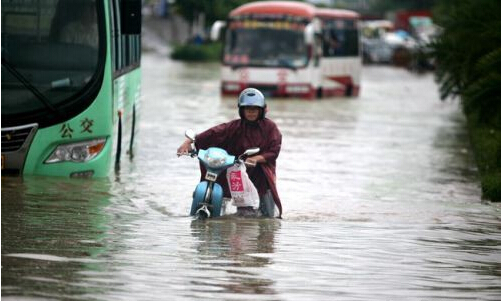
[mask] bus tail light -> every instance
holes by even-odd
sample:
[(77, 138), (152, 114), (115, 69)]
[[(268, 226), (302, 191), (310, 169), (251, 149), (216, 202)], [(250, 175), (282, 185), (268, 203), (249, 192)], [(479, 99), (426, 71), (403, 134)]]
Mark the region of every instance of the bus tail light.
[(104, 148), (106, 141), (103, 137), (98, 139), (88, 140), (75, 143), (64, 144), (58, 145), (49, 157), (44, 163), (72, 162), (86, 162), (96, 157)]

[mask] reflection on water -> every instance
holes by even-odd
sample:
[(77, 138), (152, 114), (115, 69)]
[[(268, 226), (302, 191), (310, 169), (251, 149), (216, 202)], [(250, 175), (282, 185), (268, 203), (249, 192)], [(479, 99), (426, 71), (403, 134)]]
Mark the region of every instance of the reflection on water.
[(109, 203), (110, 194), (108, 192), (110, 186), (108, 181), (85, 181), (36, 177), (27, 177), (23, 180), (9, 177), (2, 178), (2, 296), (15, 295), (35, 295), (49, 297), (67, 296), (84, 294), (94, 288), (78, 283), (85, 283), (85, 278), (80, 272), (87, 270), (102, 270), (102, 261), (98, 259), (106, 250), (105, 240), (107, 229), (108, 217), (104, 209)]
[(213, 220), (193, 220), (191, 223), (192, 235), (198, 239), (200, 244), (197, 248), (200, 254), (207, 254), (207, 263), (211, 264), (210, 259), (227, 258), (235, 264), (239, 266), (246, 266), (261, 267), (269, 264), (269, 260), (265, 258), (258, 259), (251, 254), (264, 253), (273, 253), (274, 233), (280, 226), (280, 221), (271, 219), (257, 219), (225, 218)]
[[(264, 268), (273, 263), (266, 255), (274, 253), (274, 246), (275, 232), (280, 228), (280, 221), (267, 219), (243, 219), (230, 217), (218, 220), (198, 221), (191, 221), (192, 234), (198, 241), (196, 248), (199, 255), (199, 269), (211, 272), (211, 277), (206, 282), (200, 281), (191, 283), (199, 288), (193, 298), (211, 298), (211, 291), (220, 289), (218, 298), (230, 298), (235, 294), (257, 294), (262, 295), (275, 294), (273, 287), (274, 280), (261, 277), (259, 272), (254, 272), (252, 268)], [(208, 294), (203, 291), (204, 286), (208, 287)]]
[(173, 62), (153, 53), (143, 57), (143, 101), (141, 109), (139, 148), (133, 162), (122, 162), (120, 172), (110, 179), (92, 180), (28, 177), (24, 179), (2, 178), (2, 298), (9, 300), (166, 300), (247, 300), (501, 300), (501, 207), (497, 204), (481, 203), (477, 172), (468, 143), (463, 117), (456, 102), (439, 102), (432, 75), (416, 76), (403, 70), (386, 67), (364, 67), (361, 98), (353, 99), (329, 99), (317, 101), (273, 99), (268, 102), (269, 116), (277, 123), (283, 134), (283, 144), (277, 167), (278, 187), (284, 206), (284, 219), (243, 219), (230, 216), (215, 220), (193, 221), (188, 215), (193, 190), (200, 178), (196, 160), (176, 157), (175, 151), (184, 138), (184, 129), (191, 128), (199, 132), (212, 125), (237, 117), (236, 99), (219, 97), (219, 66)]

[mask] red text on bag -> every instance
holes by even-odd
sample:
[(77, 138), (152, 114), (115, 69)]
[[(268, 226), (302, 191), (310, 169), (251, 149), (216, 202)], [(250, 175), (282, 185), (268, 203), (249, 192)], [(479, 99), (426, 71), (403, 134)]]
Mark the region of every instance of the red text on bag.
[(235, 171), (231, 171), (230, 174), (230, 190), (233, 191), (239, 191), (239, 192), (243, 191), (243, 183), (240, 169)]

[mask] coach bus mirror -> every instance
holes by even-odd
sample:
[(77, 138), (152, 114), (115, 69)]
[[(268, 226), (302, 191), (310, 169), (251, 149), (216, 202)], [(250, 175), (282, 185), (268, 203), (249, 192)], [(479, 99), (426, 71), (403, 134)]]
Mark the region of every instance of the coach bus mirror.
[(314, 31), (314, 27), (313, 23), (309, 23), (305, 28), (304, 34), (305, 44), (310, 45), (314, 43), (314, 35), (315, 35)]
[(220, 39), (222, 30), (225, 26), (226, 28), (226, 22), (224, 21), (215, 21), (211, 28), (211, 30), (210, 37), (212, 41), (217, 41)]
[(141, 34), (141, 14), (142, 0), (121, 0), (121, 34)]

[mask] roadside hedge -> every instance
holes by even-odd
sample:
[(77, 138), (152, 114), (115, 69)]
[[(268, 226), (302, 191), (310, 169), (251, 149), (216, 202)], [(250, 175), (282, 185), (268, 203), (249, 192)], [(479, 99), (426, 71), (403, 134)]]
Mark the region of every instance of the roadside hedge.
[(499, 13), (501, 9), (501, 1), (495, 0), (464, 0), (460, 1), (442, 1), (434, 10), (435, 21), (443, 31), (431, 45), (433, 50), (432, 54), (437, 63), (436, 68), (436, 76), (439, 87), (441, 98), (458, 97), (462, 100), (463, 110), (466, 115), (470, 139), (481, 178), (482, 198), (493, 201), (501, 201), (501, 47), (501, 18)]
[(171, 58), (175, 60), (192, 61), (201, 62), (218, 61), (221, 56), (221, 50), (222, 48), (221, 43), (210, 43), (196, 44), (190, 43), (183, 45), (176, 45), (173, 50), (171, 54)]

